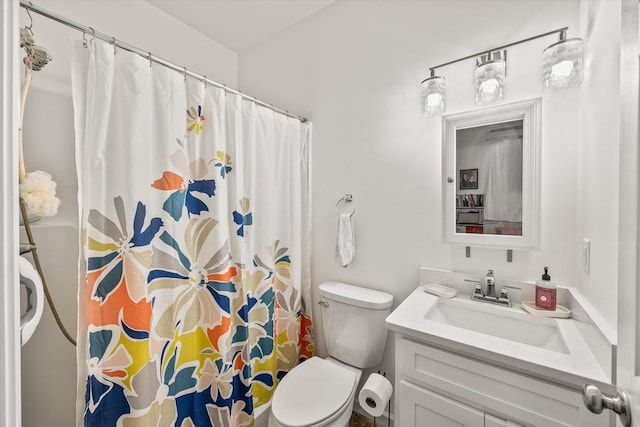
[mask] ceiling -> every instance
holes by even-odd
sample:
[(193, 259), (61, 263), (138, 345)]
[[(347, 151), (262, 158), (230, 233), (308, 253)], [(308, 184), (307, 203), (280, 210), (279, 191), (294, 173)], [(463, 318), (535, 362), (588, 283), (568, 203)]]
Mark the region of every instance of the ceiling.
[(210, 38), (238, 53), (251, 48), (293, 25), (334, 2), (336, 0), (146, 0), (151, 4), (167, 13)]

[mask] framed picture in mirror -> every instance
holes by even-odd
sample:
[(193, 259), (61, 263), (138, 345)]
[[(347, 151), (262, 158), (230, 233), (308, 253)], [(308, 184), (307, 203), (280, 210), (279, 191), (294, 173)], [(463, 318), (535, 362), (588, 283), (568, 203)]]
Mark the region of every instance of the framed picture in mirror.
[(460, 169), (460, 190), (473, 189), (478, 189), (478, 169)]

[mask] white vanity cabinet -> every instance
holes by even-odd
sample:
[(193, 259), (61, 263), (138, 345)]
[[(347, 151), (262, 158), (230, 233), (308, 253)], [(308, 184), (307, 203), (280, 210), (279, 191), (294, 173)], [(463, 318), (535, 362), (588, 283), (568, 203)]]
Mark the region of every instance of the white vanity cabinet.
[[(396, 389), (396, 398), (399, 408), (396, 412), (395, 425), (411, 427), (426, 426), (451, 427), (455, 426), (468, 427), (484, 427), (484, 413), (476, 409), (404, 380), (401, 380)], [(400, 420), (398, 414), (402, 415)]]
[(513, 421), (496, 417), (469, 406), (403, 380), (401, 380), (399, 388), (400, 410), (402, 414), (402, 425), (411, 426), (464, 427), (522, 427), (522, 425)]
[(485, 413), (485, 422), (484, 427), (523, 427), (522, 424), (509, 420), (504, 420)]
[(443, 427), (454, 426), (477, 427), (496, 427), (500, 426), (517, 427), (601, 427), (611, 425), (608, 414), (594, 415), (583, 406), (581, 394), (578, 390), (563, 387), (512, 371), (500, 368), (493, 364), (444, 350), (396, 334), (396, 375), (394, 413), (396, 427)]

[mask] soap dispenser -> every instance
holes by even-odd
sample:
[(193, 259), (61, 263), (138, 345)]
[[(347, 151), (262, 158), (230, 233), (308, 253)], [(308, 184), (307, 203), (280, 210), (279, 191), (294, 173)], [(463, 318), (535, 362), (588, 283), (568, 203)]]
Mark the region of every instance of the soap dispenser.
[(556, 301), (557, 287), (555, 282), (551, 281), (551, 277), (548, 273), (548, 267), (544, 267), (544, 271), (545, 271), (540, 280), (536, 281), (535, 303), (536, 307), (542, 309), (556, 311)]

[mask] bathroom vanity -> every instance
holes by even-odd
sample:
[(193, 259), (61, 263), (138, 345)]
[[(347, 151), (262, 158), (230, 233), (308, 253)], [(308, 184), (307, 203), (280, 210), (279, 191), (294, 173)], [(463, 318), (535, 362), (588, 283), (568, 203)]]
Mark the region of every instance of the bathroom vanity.
[(597, 358), (580, 320), (534, 317), (522, 310), (518, 302), (509, 308), (471, 300), (471, 295), (458, 293), (453, 299), (440, 298), (425, 292), (420, 286), (386, 319), (387, 327), (395, 333), (395, 374), (394, 425), (403, 427), (422, 426), (478, 426), (600, 427), (613, 425), (611, 415), (607, 413), (597, 415), (589, 412), (582, 402), (582, 385), (587, 382), (596, 384), (604, 390), (610, 389), (610, 373)]

